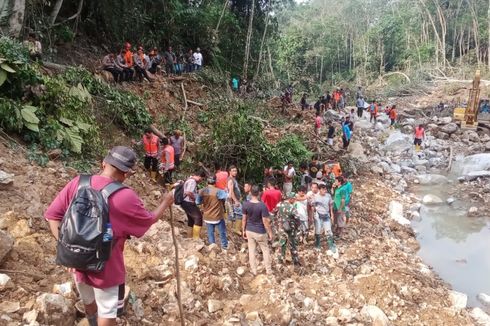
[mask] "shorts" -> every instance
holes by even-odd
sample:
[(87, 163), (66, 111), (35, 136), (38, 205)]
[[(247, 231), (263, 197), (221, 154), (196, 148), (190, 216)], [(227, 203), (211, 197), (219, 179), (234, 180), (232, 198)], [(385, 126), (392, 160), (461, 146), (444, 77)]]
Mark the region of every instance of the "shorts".
[(335, 218), (335, 224), (338, 226), (336, 227), (342, 228), (346, 226), (346, 215), (345, 211), (341, 210), (338, 210), (334, 212)]
[(415, 138), (414, 141), (414, 145), (419, 145), (419, 147), (422, 143), (422, 139)]
[(202, 227), (203, 223), (203, 219), (201, 211), (199, 209), (195, 203), (184, 201), (181, 205), (181, 207), (184, 211), (186, 214), (188, 219), (187, 223), (188, 227), (193, 227), (194, 225)]
[(97, 316), (103, 318), (113, 319), (119, 316), (123, 313), (125, 289), (125, 284), (117, 285), (109, 288), (101, 289), (95, 288), (84, 283), (80, 283), (76, 282), (77, 289), (84, 304), (86, 305), (91, 304), (95, 301), (97, 306)]

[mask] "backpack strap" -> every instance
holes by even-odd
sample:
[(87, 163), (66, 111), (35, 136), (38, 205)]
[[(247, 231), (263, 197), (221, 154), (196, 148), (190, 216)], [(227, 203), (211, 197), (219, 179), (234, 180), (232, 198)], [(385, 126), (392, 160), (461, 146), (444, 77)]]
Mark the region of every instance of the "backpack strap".
[(79, 180), (79, 182), (77, 190), (79, 190), (82, 188), (86, 187), (90, 187), (91, 185), (91, 175), (85, 174), (81, 174)]
[(127, 187), (120, 182), (111, 182), (102, 189), (101, 192), (103, 196), (106, 201), (106, 203), (111, 195), (119, 190)]

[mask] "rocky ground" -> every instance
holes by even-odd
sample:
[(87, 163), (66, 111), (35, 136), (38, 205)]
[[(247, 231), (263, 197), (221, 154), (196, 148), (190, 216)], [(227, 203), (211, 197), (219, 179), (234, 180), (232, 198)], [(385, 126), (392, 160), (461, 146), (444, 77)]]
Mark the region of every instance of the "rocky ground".
[[(311, 242), (299, 248), (303, 267), (294, 269), (289, 261), (285, 266), (274, 263), (274, 275), (269, 277), (262, 273), (254, 277), (248, 271), (248, 255), (245, 241), (232, 234), (230, 249), (224, 253), (218, 246), (184, 238), (184, 216), (178, 207), (173, 207), (180, 255), (182, 297), (187, 325), (466, 325), (489, 323), (489, 317), (481, 309), (467, 310), (465, 298), (453, 291), (416, 256), (418, 244), (407, 219), (416, 215), (418, 204), (422, 199), (411, 194), (410, 187), (414, 183), (441, 182), (434, 174), (447, 168), (452, 145), (454, 155), (475, 153), (486, 149), (485, 132), (463, 132), (448, 119), (420, 116), (415, 111), (402, 118), (400, 130), (388, 131), (384, 115), (375, 127), (363, 120), (356, 123), (354, 140), (348, 153), (342, 154), (342, 161), (349, 162), (349, 169), (357, 173), (353, 179), (354, 193), (352, 208), (353, 220), (338, 243), (340, 254), (338, 260), (314, 250)], [(77, 171), (63, 166), (61, 162), (52, 161), (44, 168), (32, 165), (25, 159), (22, 150), (3, 140), (0, 147), (0, 175), (0, 325), (86, 325), (83, 315), (74, 308), (77, 298), (70, 275), (63, 269), (54, 264), (55, 244), (42, 217), (43, 211), (61, 188)], [(118, 321), (122, 325), (180, 325), (176, 295), (176, 285), (172, 242), (168, 213), (163, 220), (154, 225), (142, 239), (129, 239), (125, 251), (129, 291), (126, 314)], [(128, 182), (141, 196), (149, 208), (153, 208), (162, 194), (158, 186), (151, 183), (140, 169)], [(413, 153), (409, 132), (420, 119), (431, 123), (427, 147), (420, 156)], [(308, 131), (303, 123), (298, 122), (287, 125), (283, 130), (268, 130), (269, 135), (279, 137), (285, 132)], [(481, 177), (464, 176), (460, 187), (471, 187), (478, 183), (488, 189)], [(488, 191), (470, 195), (479, 209), (483, 209)], [(464, 143), (459, 145), (453, 140), (462, 138)], [(478, 167), (482, 170), (490, 169), (490, 165)], [(330, 119), (337, 116), (331, 111)]]

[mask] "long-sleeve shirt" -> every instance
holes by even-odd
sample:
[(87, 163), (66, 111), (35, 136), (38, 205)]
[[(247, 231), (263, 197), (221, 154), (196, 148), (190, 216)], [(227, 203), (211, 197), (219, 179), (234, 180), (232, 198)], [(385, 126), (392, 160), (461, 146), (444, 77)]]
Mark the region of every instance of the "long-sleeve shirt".
[(115, 63), (118, 67), (123, 69), (124, 68), (128, 68), (128, 67), (125, 60), (124, 56), (121, 54), (119, 54), (116, 58)]
[(106, 69), (116, 68), (116, 64), (114, 58), (109, 55), (107, 55), (103, 58), (102, 62), (103, 68)]
[(365, 103), (363, 99), (362, 98), (358, 98), (356, 102), (356, 106), (359, 108), (364, 108)]
[(351, 136), (351, 131), (348, 124), (346, 123), (344, 123), (343, 126), (343, 133), (346, 139), (349, 140), (350, 140)]

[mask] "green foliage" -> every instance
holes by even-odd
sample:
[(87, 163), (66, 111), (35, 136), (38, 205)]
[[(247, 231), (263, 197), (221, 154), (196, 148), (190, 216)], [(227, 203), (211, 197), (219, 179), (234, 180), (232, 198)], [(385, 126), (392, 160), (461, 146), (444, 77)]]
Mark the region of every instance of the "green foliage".
[(127, 131), (133, 136), (141, 134), (142, 131), (151, 124), (152, 119), (146, 108), (144, 101), (139, 97), (130, 92), (116, 89), (97, 79), (87, 70), (83, 68), (70, 68), (65, 71), (62, 77), (67, 83), (78, 89), (77, 91), (72, 87), (72, 91), (83, 97), (89, 95), (97, 97), (98, 101), (99, 109), (104, 110), (118, 126)]
[(216, 118), (210, 122), (211, 126), (211, 132), (203, 138), (198, 147), (197, 159), (210, 165), (215, 162), (219, 162), (226, 166), (236, 164), (240, 170), (240, 174), (243, 179), (260, 182), (262, 177), (263, 169), (268, 166), (281, 167), (286, 163), (291, 160), (297, 164), (302, 161), (308, 159), (311, 155), (301, 140), (296, 135), (290, 135), (284, 138), (275, 144), (271, 143), (264, 137), (262, 124), (255, 119), (251, 118), (252, 107), (241, 104), (237, 107), (230, 110), (232, 113)]
[(5, 96), (11, 98), (21, 98), (24, 94), (24, 88), (28, 85), (32, 85), (39, 82), (39, 75), (35, 68), (29, 62), (29, 58), (28, 49), (22, 44), (8, 37), (4, 36), (0, 38), (0, 96)]
[(72, 43), (75, 37), (75, 34), (68, 26), (64, 25), (59, 25), (55, 30), (55, 37), (58, 42), (65, 43)]

